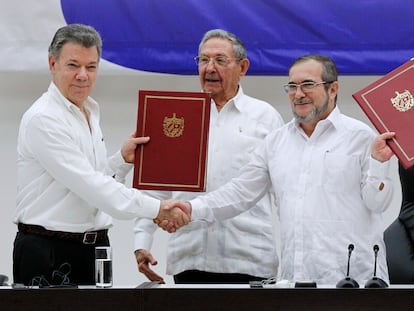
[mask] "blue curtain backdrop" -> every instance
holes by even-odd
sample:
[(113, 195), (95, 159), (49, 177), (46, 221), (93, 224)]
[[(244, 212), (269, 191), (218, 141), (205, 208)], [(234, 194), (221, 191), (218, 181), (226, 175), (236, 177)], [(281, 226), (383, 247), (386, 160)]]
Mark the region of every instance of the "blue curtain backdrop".
[(204, 32), (214, 28), (222, 28), (237, 34), (245, 43), (251, 63), (248, 75), (286, 75), (290, 64), (294, 58), (304, 54), (318, 53), (330, 56), (335, 60), (341, 75), (379, 75), (389, 72), (414, 56), (414, 25), (413, 21), (414, 1), (404, 0), (352, 0), (348, 1), (330, 0), (291, 0), (287, 1), (271, 0), (67, 0), (61, 0), (62, 12), (67, 23), (79, 22), (92, 25), (101, 33), (104, 43), (103, 58), (109, 61), (128, 68), (153, 72), (180, 74), (197, 74), (197, 68), (192, 58), (197, 55), (199, 42)]

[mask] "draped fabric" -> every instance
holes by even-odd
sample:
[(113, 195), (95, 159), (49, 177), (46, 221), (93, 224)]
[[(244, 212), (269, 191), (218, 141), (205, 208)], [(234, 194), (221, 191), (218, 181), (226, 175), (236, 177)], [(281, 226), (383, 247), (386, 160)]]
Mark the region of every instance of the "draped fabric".
[(284, 75), (293, 59), (303, 54), (320, 53), (331, 56), (337, 63), (340, 74), (384, 74), (414, 56), (414, 25), (412, 17), (414, 13), (414, 2), (405, 0), (362, 0), (354, 1), (320, 0), (316, 1), (302, 0), (279, 1), (275, 0), (211, 0), (207, 1), (191, 0), (62, 0), (62, 9), (67, 22), (82, 22), (92, 24), (101, 32), (105, 42), (104, 58), (118, 64), (135, 69), (158, 72), (184, 74), (196, 74), (196, 69), (193, 59), (197, 54), (199, 42), (204, 32), (213, 28), (223, 28), (236, 34), (244, 41), (252, 64), (248, 74), (259, 75)]
[[(331, 56), (338, 65), (339, 73), (343, 75), (374, 75), (385, 74), (414, 56), (414, 24), (411, 19), (414, 12), (414, 2), (406, 0), (362, 0), (354, 1), (320, 0), (316, 1), (302, 0), (210, 0), (206, 1), (194, 0), (64, 0), (54, 1), (60, 5), (54, 14), (62, 19), (64, 23), (80, 22), (92, 25), (101, 33), (104, 41), (103, 58), (111, 63), (135, 70), (164, 73), (183, 74), (197, 74), (197, 68), (193, 59), (198, 53), (198, 45), (203, 34), (209, 29), (222, 28), (231, 31), (240, 37), (245, 43), (251, 63), (248, 75), (286, 75), (290, 64), (294, 58), (304, 54), (319, 53)], [(39, 1), (19, 0), (25, 5), (26, 19), (20, 25), (28, 28), (46, 24), (50, 19), (52, 1)], [(6, 27), (0, 36), (10, 35), (13, 39), (13, 32), (19, 36), (23, 30), (15, 26), (9, 28), (0, 21), (0, 26)], [(25, 47), (36, 47), (37, 41), (51, 40), (40, 35), (27, 41)], [(5, 0), (1, 6), (16, 7), (16, 1)], [(23, 10), (15, 10), (20, 13), (9, 20), (15, 23)], [(10, 39), (8, 43), (23, 41)]]

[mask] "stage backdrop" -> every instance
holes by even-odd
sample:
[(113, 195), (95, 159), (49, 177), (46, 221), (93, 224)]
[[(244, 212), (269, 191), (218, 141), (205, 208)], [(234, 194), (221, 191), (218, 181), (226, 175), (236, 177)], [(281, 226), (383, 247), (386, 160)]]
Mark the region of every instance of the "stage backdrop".
[(351, 1), (321, 0), (317, 1), (301, 0), (280, 1), (276, 0), (100, 0), (54, 0), (30, 1), (3, 0), (0, 6), (5, 15), (0, 22), (0, 70), (36, 70), (44, 67), (44, 61), (39, 62), (56, 28), (66, 23), (83, 23), (92, 25), (101, 33), (104, 43), (103, 58), (113, 64), (139, 71), (193, 75), (197, 70), (193, 58), (197, 53), (197, 47), (203, 32), (213, 28), (222, 28), (235, 33), (245, 42), (251, 61), (249, 75), (285, 75), (292, 60), (302, 54), (319, 53), (331, 56), (335, 60), (341, 75), (373, 75), (384, 74), (414, 56), (414, 24), (412, 18), (414, 2), (405, 0), (365, 0)]

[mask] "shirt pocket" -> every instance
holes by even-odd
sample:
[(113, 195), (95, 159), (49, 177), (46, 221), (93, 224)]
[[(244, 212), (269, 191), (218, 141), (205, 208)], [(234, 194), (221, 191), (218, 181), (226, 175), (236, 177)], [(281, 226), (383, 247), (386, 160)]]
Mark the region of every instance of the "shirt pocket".
[(169, 243), (167, 252), (167, 256), (172, 260), (178, 262), (192, 256), (197, 256), (202, 254), (204, 250), (206, 244), (207, 234), (207, 227), (208, 225), (204, 222), (198, 221), (194, 221), (189, 224), (181, 228), (169, 238)]
[(323, 168), (324, 174), (321, 175), (322, 179), (321, 182), (323, 187), (331, 192), (342, 193), (359, 190), (361, 183), (361, 164), (358, 156), (354, 155), (346, 155), (334, 153), (326, 153), (325, 155)]
[(233, 138), (231, 142), (232, 148), (231, 147), (232, 152), (231, 156), (232, 160), (230, 164), (233, 170), (238, 171), (241, 167), (245, 165), (250, 161), (251, 155), (254, 150), (258, 145), (262, 139), (256, 137), (240, 134)]

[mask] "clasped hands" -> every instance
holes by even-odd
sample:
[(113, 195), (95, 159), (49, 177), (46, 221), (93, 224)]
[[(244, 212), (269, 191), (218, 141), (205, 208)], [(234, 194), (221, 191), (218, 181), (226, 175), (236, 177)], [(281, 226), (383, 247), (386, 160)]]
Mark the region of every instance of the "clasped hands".
[(174, 232), (181, 227), (188, 224), (191, 219), (191, 205), (187, 202), (176, 200), (171, 199), (167, 200), (161, 200), (159, 212), (157, 216), (153, 221), (160, 227), (170, 233)]

